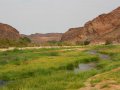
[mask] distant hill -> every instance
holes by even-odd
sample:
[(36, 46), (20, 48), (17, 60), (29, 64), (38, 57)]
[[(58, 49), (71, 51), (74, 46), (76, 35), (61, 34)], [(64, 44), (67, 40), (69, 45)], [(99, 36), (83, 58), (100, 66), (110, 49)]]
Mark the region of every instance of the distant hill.
[(29, 37), (27, 38), (32, 39), (30, 40), (34, 43), (45, 43), (51, 41), (60, 41), (62, 36), (62, 33), (49, 33), (45, 34), (37, 33), (36, 34), (26, 35), (21, 35), (24, 37)]
[(108, 40), (109, 40), (115, 43), (120, 43), (120, 7), (118, 7), (118, 8), (107, 14), (104, 14), (100, 15), (94, 19), (86, 23), (83, 27), (73, 28), (69, 29), (66, 33), (64, 33), (61, 39), (61, 41), (66, 42), (77, 43), (79, 43), (77, 42), (82, 43), (86, 41), (90, 41), (93, 44), (99, 44), (104, 43)]
[(20, 36), (19, 31), (18, 31), (14, 28), (11, 26), (7, 24), (0, 23), (0, 39), (5, 39), (12, 40), (16, 40), (20, 38)]
[(30, 39), (25, 37), (21, 37), (21, 35), (20, 35), (18, 30), (17, 30), (13, 27), (7, 24), (0, 23), (0, 48), (15, 47), (19, 47), (30, 46), (31, 44), (31, 40)]

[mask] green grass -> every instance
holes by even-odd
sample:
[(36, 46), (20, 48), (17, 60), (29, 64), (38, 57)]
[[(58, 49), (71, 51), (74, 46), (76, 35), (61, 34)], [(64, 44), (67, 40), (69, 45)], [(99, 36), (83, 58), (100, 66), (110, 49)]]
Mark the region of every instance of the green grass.
[[(93, 46), (95, 47), (85, 46), (90, 49), (95, 49), (99, 51), (97, 52), (104, 53), (110, 55), (111, 55), (112, 60), (104, 61), (100, 60), (100, 58), (96, 55), (89, 55), (91, 54), (84, 52), (86, 51), (79, 51), (78, 49), (74, 48), (67, 48), (72, 50), (66, 50), (66, 48), (53, 48), (48, 49), (42, 48), (44, 49), (23, 50), (19, 50), (15, 49), (16, 50), (10, 51), (0, 52), (0, 80), (3, 80), (7, 82), (7, 84), (2, 87), (0, 87), (0, 90), (74, 90), (84, 87), (84, 82), (89, 78), (97, 74), (109, 71), (120, 66), (120, 61), (119, 51), (117, 51), (119, 48), (119, 46)], [(83, 63), (88, 63), (90, 62), (95, 62), (97, 63), (97, 67), (94, 69), (82, 72), (77, 73), (77, 75), (74, 71), (74, 68), (78, 66), (78, 64)], [(99, 79), (95, 80), (90, 83), (96, 83), (100, 81)]]
[(84, 81), (88, 78), (96, 74), (98, 72), (95, 70), (90, 70), (90, 71), (77, 74), (74, 73), (73, 69), (80, 63), (87, 63), (93, 61), (97, 61), (98, 59), (98, 57), (96, 55), (92, 56), (84, 52), (73, 50), (66, 50), (66, 48), (62, 48), (58, 49), (59, 48), (55, 48), (51, 49), (47, 49), (29, 50), (18, 50), (16, 49), (12, 51), (0, 52), (0, 80), (3, 80), (8, 82), (6, 86), (0, 88), (4, 90), (8, 89), (17, 90), (19, 89), (22, 90), (36, 89), (43, 90), (55, 90), (76, 89), (81, 87), (84, 86), (83, 80)]
[[(115, 85), (120, 86), (120, 76), (119, 78), (120, 74), (120, 46), (118, 45), (110, 45), (106, 46), (100, 46), (92, 47), (92, 49), (94, 49), (98, 50), (99, 53), (106, 54), (110, 56), (111, 58), (111, 60), (102, 61), (101, 59), (97, 65), (97, 67), (99, 71), (99, 75), (96, 76), (91, 78), (90, 83), (92, 87), (93, 85), (93, 87), (99, 83), (101, 83), (101, 89), (106, 88), (111, 88), (108, 86), (113, 85)], [(107, 83), (102, 83), (102, 82), (106, 82)], [(114, 88), (113, 86), (112, 88)]]

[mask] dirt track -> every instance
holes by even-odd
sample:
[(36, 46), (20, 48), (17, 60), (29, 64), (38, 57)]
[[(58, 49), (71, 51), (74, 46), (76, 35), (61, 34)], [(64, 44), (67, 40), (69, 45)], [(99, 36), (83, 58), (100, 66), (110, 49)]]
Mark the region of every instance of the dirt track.
[[(72, 47), (75, 48), (73, 47), (78, 48), (82, 48), (82, 46), (41, 46), (39, 47), (28, 47), (18, 48), (17, 49), (22, 50), (29, 49), (34, 49), (47, 48), (68, 48)], [(16, 49), (16, 47), (11, 47), (9, 48), (1, 48), (0, 51), (3, 51), (12, 50)]]

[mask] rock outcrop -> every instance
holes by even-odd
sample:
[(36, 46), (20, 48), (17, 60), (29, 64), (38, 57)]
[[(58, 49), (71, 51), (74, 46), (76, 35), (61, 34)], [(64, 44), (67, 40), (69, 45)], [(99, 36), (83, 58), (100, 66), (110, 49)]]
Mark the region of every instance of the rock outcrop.
[(16, 40), (20, 38), (20, 34), (19, 33), (16, 29), (11, 26), (6, 24), (0, 23), (0, 39), (4, 40), (2, 39), (12, 40)]
[(96, 18), (91, 21), (87, 22), (83, 27), (76, 28), (72, 28), (69, 30), (64, 34), (63, 35), (61, 39), (61, 41), (65, 41), (74, 43), (79, 42), (83, 42), (87, 40), (91, 41), (90, 42), (95, 44), (96, 43), (105, 43), (106, 39), (107, 41), (108, 39), (113, 41), (116, 42), (120, 41), (120, 7), (107, 14), (104, 14), (100, 15)]

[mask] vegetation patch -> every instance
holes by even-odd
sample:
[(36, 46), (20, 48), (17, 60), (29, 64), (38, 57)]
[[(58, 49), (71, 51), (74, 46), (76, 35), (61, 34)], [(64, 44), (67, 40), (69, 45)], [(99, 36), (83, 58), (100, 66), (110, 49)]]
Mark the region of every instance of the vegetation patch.
[[(90, 81), (91, 86), (94, 87), (103, 81), (111, 78), (113, 80), (118, 84), (120, 83), (119, 74), (118, 70), (114, 72), (110, 70), (120, 67), (119, 54), (120, 53), (118, 50), (119, 46), (97, 46), (93, 47), (89, 46), (86, 46), (87, 48), (96, 50), (100, 53), (104, 53), (110, 55), (111, 59), (111, 61), (107, 60), (101, 60), (98, 55), (92, 55), (86, 52), (87, 51), (82, 51), (78, 50), (81, 48), (53, 48), (47, 49), (41, 48), (43, 49), (21, 50), (15, 49), (11, 51), (0, 52), (0, 80), (8, 81), (7, 82), (7, 84), (0, 87), (1, 90), (11, 90), (9, 89), (16, 90), (28, 90), (32, 89), (45, 90), (71, 90), (78, 89), (85, 86), (85, 82), (94, 76), (96, 76), (95, 78)], [(74, 72), (74, 69), (80, 64), (85, 63), (83, 64), (92, 63), (90, 62), (95, 62), (97, 66), (96, 68), (90, 70), (84, 71), (77, 73)], [(104, 83), (101, 87), (102, 88), (109, 88)], [(97, 78), (97, 74), (99, 75), (101, 76)], [(66, 50), (68, 49), (73, 49), (71, 50)], [(104, 73), (107, 72), (110, 71), (109, 73)]]

